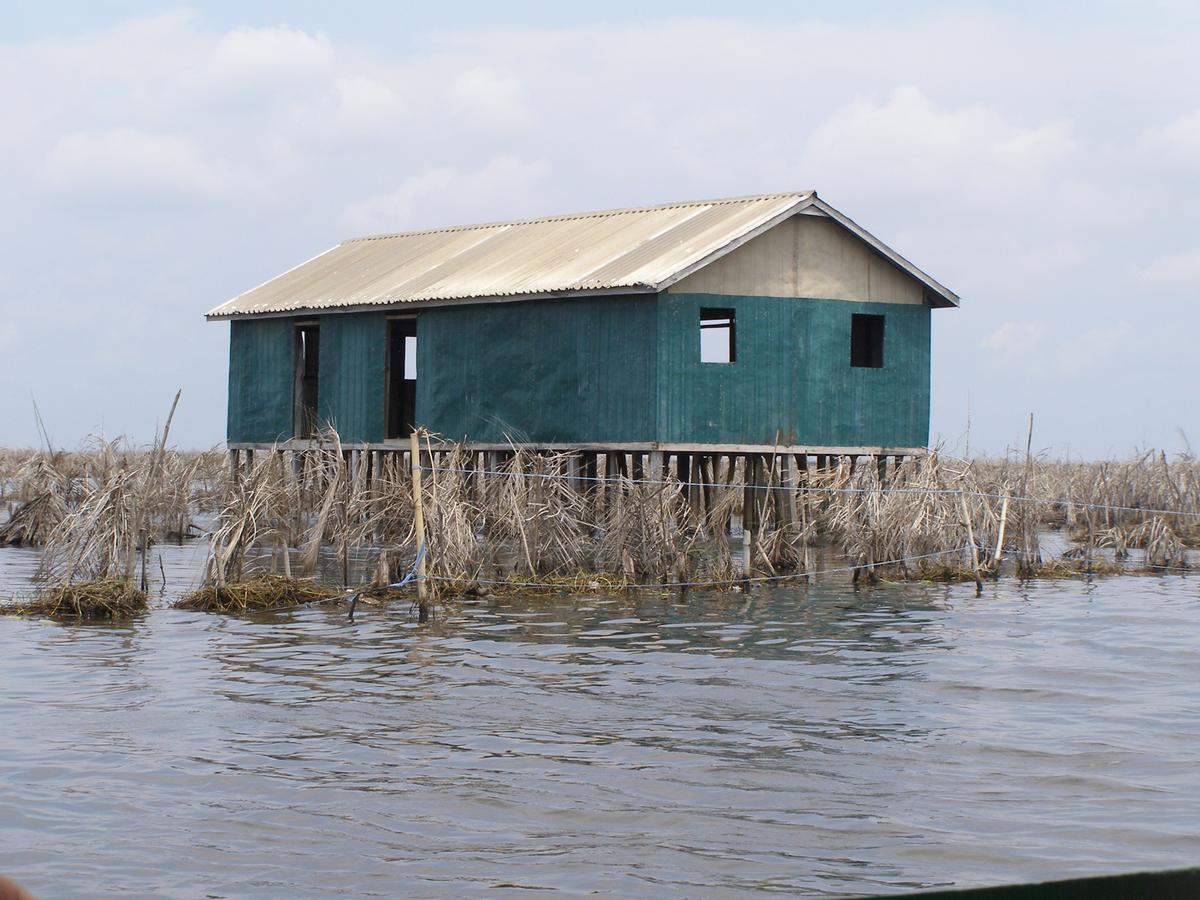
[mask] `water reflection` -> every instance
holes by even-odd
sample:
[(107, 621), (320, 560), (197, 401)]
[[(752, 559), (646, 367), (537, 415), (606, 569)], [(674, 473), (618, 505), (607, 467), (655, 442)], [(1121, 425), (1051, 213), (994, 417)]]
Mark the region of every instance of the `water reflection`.
[[(353, 624), (338, 608), (309, 608), (242, 619), (156, 608), (132, 626), (67, 626), (0, 618), (0, 835), (4, 867), (46, 896), (110, 893), (167, 895), (488, 895), (506, 888), (722, 896), (769, 890), (847, 894), (1192, 863), (1199, 829), (1194, 800), (1200, 788), (1200, 705), (1195, 702), (1200, 602), (1189, 580), (1123, 577), (1093, 582), (988, 585), (982, 599), (968, 586), (893, 585), (857, 591), (835, 582), (734, 594), (558, 596), (460, 603), (418, 628), (405, 607), (363, 607)], [(167, 557), (168, 580), (184, 581), (187, 563)]]

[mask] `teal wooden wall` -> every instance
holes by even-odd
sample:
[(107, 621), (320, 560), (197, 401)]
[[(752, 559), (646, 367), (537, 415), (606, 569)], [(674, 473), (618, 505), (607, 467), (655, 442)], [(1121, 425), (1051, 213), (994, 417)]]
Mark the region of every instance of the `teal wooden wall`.
[[(816, 446), (924, 446), (929, 438), (930, 307), (841, 301), (665, 293), (430, 308), (419, 314), (417, 422), (451, 439), (499, 442), (509, 439), (551, 443), (642, 442), (756, 444), (782, 443)], [(382, 312), (321, 315), (318, 416), (335, 425), (346, 443), (382, 441), (385, 428), (386, 314)], [(235, 320), (231, 325), (228, 441), (269, 442), (292, 435), (293, 319)], [(699, 308), (728, 306), (736, 310), (737, 361), (729, 366), (699, 362)], [(885, 366), (877, 370), (849, 366), (850, 322), (854, 312), (885, 316)]]
[[(929, 438), (930, 307), (925, 306), (833, 300), (722, 296), (707, 294), (662, 294), (659, 298), (658, 418), (660, 442), (773, 444), (778, 439), (787, 444), (839, 446), (859, 445), (924, 446)], [(700, 363), (699, 312), (702, 307), (727, 307), (735, 310), (738, 361), (729, 365)], [(857, 313), (885, 315), (884, 368), (852, 368), (849, 357), (851, 315)]]
[(385, 425), (386, 356), (387, 325), (386, 313), (376, 312), (327, 315), (320, 318), (320, 353), (317, 404), (319, 422), (335, 426), (343, 443), (373, 442), (383, 440)]
[(567, 443), (652, 441), (655, 433), (656, 357), (656, 316), (654, 295), (631, 295), (432, 308), (421, 313), (418, 323), (417, 416), (423, 426), (452, 439), (470, 438), (484, 443), (508, 439)]
[(294, 354), (292, 319), (284, 318), (234, 320), (230, 324), (230, 350), (227, 441), (269, 443), (288, 438), (292, 435)]

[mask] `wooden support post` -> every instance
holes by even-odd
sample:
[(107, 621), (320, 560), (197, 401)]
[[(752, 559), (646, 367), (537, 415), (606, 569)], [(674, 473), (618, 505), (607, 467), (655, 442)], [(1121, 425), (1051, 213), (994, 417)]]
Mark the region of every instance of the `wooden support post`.
[(649, 457), (650, 461), (649, 467), (648, 480), (655, 482), (660, 482), (663, 480), (664, 468), (664, 452), (660, 450), (650, 451)]
[(699, 467), (700, 474), (699, 481), (704, 485), (701, 489), (702, 511), (706, 516), (712, 507), (713, 493), (716, 475), (714, 468), (714, 457), (706, 454), (702, 456)]
[[(752, 483), (751, 472), (752, 466), (748, 455), (743, 460), (742, 483), (742, 492), (743, 496), (741, 514), (743, 533), (750, 527), (753, 517)], [(736, 467), (737, 463), (731, 458), (731, 462)]]
[(779, 456), (780, 471), (776, 491), (776, 513), (780, 525), (789, 526), (795, 522), (794, 462), (792, 454), (784, 453)]
[(586, 483), (583, 479), (586, 467), (585, 458), (585, 454), (581, 453), (574, 453), (569, 457), (568, 464), (568, 474), (570, 478), (570, 485), (576, 493), (581, 494), (586, 493)]
[(886, 486), (888, 477), (887, 462), (887, 455), (878, 455), (876, 459), (878, 480), (881, 486)]
[[(414, 529), (418, 555), (425, 544), (422, 491), (422, 474), (420, 460), (419, 430), (414, 429), (410, 436), (411, 469), (413, 485), (414, 511)], [(417, 571), (418, 611), (418, 619), (422, 624), (429, 621), (429, 593), (426, 577), (427, 567), (426, 560), (428, 553), (421, 555)]]
[[(733, 485), (736, 478), (736, 457), (730, 455), (724, 457), (724, 485), (727, 490), (734, 490)], [(728, 505), (725, 509), (729, 510), (724, 517), (723, 527), (726, 535), (730, 535), (732, 531), (732, 510)]]
[(742, 564), (742, 582), (743, 590), (748, 593), (751, 588), (751, 574), (752, 546), (753, 538), (752, 531), (743, 521), (741, 562)]
[(687, 453), (679, 453), (676, 455), (678, 480), (685, 486), (684, 493), (686, 498), (690, 499), (690, 491), (687, 484), (691, 481), (691, 454)]

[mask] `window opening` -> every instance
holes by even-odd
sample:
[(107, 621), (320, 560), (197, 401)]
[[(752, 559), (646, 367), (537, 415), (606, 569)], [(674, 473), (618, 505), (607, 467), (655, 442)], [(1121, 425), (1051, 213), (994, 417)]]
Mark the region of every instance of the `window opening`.
[(850, 357), (851, 367), (881, 368), (884, 366), (884, 315), (852, 314)]
[(417, 369), (417, 347), (416, 318), (388, 320), (387, 396), (387, 439), (406, 438), (414, 429)]
[(701, 308), (700, 313), (700, 358), (702, 363), (730, 364), (736, 362), (735, 310), (727, 308)]
[(319, 375), (319, 324), (311, 322), (298, 322), (295, 327), (294, 351), (294, 435), (299, 438), (315, 438), (317, 431), (317, 414)]

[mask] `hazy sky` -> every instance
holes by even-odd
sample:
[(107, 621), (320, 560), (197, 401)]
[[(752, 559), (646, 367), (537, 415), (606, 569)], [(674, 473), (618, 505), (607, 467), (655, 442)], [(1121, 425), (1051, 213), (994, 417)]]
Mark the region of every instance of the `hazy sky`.
[(339, 241), (358, 233), (811, 187), (963, 297), (962, 309), (934, 313), (933, 437), (961, 450), (970, 413), (972, 448), (996, 451), (1024, 442), (1026, 417), (1036, 415), (1035, 446), (1083, 456), (1122, 454), (1139, 445), (1183, 449), (1182, 431), (1200, 443), (1195, 342), (1200, 316), (1200, 17), (1191, 3), (994, 4), (609, 2), (599, 11), (565, 3), (393, 4), (308, 2), (212, 3), (197, 9), (130, 0), (23, 7), (0, 18), (0, 198), (0, 360), (0, 446), (36, 444), (33, 397), (56, 445), (75, 446), (90, 432), (148, 440), (178, 387), (184, 391), (173, 437), (182, 446), (211, 446), (223, 439), (228, 325), (205, 323), (204, 311)]

